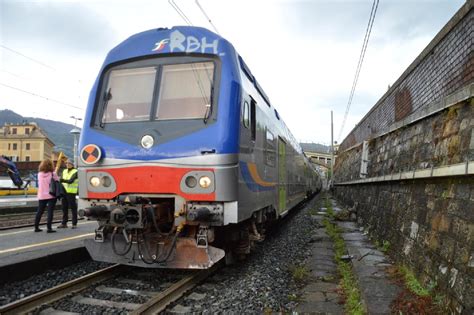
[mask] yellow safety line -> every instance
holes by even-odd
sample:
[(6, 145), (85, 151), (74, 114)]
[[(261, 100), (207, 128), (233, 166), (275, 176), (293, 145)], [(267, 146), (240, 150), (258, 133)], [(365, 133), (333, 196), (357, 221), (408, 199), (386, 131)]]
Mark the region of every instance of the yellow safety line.
[[(27, 233), (27, 232), (31, 233), (34, 232), (30, 229), (32, 228), (26, 228), (28, 229), (23, 229), (19, 231), (12, 232), (6, 233), (1, 233), (0, 231), (0, 237), (5, 236), (19, 234), (23, 233)], [(88, 222), (85, 222), (77, 224), (80, 225), (93, 224), (93, 223), (97, 224), (97, 221), (92, 221)], [(45, 223), (42, 223), (42, 225), (45, 225)]]
[(58, 243), (64, 242), (67, 241), (86, 237), (91, 236), (96, 234), (94, 233), (87, 233), (89, 234), (84, 234), (67, 238), (56, 240), (40, 243), (29, 245), (13, 248), (4, 250), (0, 250), (0, 254), (16, 251), (31, 248)]

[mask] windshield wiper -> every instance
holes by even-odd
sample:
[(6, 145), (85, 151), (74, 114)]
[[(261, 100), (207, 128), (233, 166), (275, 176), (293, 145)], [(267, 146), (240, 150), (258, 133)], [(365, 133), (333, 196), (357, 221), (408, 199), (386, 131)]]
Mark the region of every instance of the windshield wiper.
[(103, 99), (104, 105), (103, 103), (102, 116), (101, 121), (99, 125), (102, 128), (104, 128), (105, 124), (105, 122), (104, 118), (107, 108), (108, 103), (111, 98), (112, 100), (111, 88), (109, 88), (109, 90), (104, 93)]
[(212, 113), (213, 107), (213, 101), (214, 87), (215, 86), (211, 85), (210, 100), (210, 104), (206, 104), (206, 111), (203, 120), (206, 125), (207, 123), (207, 122), (210, 117)]

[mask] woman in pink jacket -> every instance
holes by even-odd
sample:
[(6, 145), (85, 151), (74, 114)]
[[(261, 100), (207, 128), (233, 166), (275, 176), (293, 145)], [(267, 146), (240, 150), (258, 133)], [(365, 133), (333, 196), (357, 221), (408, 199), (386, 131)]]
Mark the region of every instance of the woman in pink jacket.
[(47, 233), (52, 233), (56, 232), (52, 227), (53, 212), (56, 204), (56, 197), (49, 194), (49, 189), (52, 176), (56, 180), (60, 180), (55, 172), (54, 174), (54, 168), (53, 163), (50, 159), (46, 159), (41, 162), (39, 166), (38, 181), (38, 190), (37, 194), (39, 206), (36, 214), (35, 223), (35, 232), (40, 232), (43, 230), (39, 228), (39, 224), (43, 213), (46, 207), (48, 211), (47, 218)]

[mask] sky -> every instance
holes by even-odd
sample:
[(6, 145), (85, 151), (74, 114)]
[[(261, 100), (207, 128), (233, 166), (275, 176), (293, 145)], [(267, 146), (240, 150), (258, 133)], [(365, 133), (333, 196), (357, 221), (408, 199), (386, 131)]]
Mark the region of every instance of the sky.
[[(232, 43), (249, 67), (295, 137), (301, 142), (331, 144), (330, 111), (334, 113), (334, 140), (340, 142), (373, 106), (465, 2), (464, 0), (380, 0), (357, 86), (345, 127), (340, 133), (372, 5), (372, 0), (198, 0), (221, 35)], [(71, 116), (83, 118), (90, 90), (108, 51), (131, 35), (145, 30), (187, 24), (166, 0), (84, 0), (80, 1), (62, 0), (0, 0), (0, 109), (10, 109), (24, 116), (45, 118), (75, 124)], [(199, 9), (194, 0), (174, 0), (193, 25), (213, 29)]]

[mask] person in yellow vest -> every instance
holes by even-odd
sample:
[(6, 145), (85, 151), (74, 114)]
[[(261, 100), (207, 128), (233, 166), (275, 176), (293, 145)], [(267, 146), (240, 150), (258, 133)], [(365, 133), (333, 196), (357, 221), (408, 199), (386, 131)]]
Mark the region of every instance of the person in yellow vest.
[(72, 227), (74, 230), (77, 226), (77, 207), (76, 196), (78, 192), (78, 178), (77, 169), (75, 169), (72, 161), (67, 160), (66, 164), (67, 168), (63, 170), (60, 180), (64, 188), (65, 193), (62, 199), (62, 209), (63, 213), (62, 224), (57, 227), (60, 228), (67, 228), (68, 214), (68, 209), (71, 208), (72, 218)]

